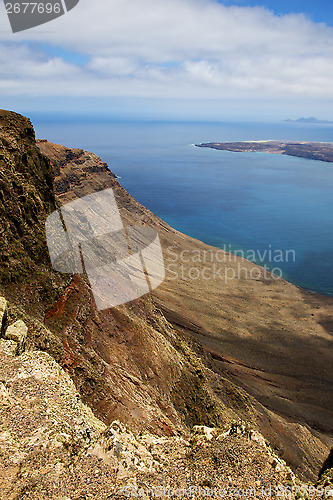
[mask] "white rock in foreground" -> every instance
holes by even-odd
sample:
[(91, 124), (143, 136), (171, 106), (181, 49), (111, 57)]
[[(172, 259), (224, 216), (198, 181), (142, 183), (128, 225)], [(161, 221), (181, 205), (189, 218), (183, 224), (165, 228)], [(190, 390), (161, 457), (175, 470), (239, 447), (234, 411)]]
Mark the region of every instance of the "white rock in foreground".
[(8, 327), (5, 333), (5, 339), (7, 340), (11, 340), (17, 343), (17, 349), (19, 354), (23, 352), (27, 336), (28, 330), (27, 326), (25, 324), (22, 320), (18, 320), (20, 321), (17, 321), (12, 325)]

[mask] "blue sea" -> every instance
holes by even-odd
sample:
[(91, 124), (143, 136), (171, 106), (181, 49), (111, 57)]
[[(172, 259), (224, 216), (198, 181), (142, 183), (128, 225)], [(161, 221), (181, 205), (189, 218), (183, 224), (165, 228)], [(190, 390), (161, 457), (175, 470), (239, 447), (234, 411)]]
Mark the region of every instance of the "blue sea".
[[(333, 296), (333, 164), (285, 156), (262, 153), (236, 153), (193, 147), (195, 143), (220, 141), (257, 140), (333, 141), (333, 125), (289, 123), (226, 123), (139, 121), (78, 120), (59, 117), (47, 120), (37, 116), (32, 118), (38, 138), (46, 138), (53, 142), (89, 150), (99, 155), (120, 178), (120, 182), (135, 198), (176, 229), (210, 244), (235, 251), (242, 250), (245, 256), (250, 252), (259, 256), (258, 263), (266, 263), (269, 268), (279, 267), (288, 281), (312, 291)], [(279, 256), (279, 262), (273, 261), (268, 255)]]

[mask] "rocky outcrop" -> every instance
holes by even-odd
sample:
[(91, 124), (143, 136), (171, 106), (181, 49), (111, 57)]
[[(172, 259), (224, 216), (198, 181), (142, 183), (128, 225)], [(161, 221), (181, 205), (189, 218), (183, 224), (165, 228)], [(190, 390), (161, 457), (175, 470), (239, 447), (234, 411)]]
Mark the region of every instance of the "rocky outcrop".
[(7, 327), (6, 325), (7, 321), (7, 315), (8, 305), (6, 299), (0, 296), (0, 311), (0, 330), (2, 338), (0, 338), (0, 352), (9, 355), (15, 356), (20, 354), (24, 351), (28, 330), (27, 326), (25, 324), (22, 320), (19, 320)]
[(45, 250), (46, 243), (43, 225), (48, 213), (54, 208), (53, 175), (49, 160), (41, 154), (35, 142), (34, 130), (29, 120), (15, 113), (0, 110), (0, 236), (1, 240), (0, 257), (0, 283), (11, 283), (26, 279), (36, 264), (41, 265), (47, 261)]
[(18, 320), (12, 325), (8, 327), (5, 333), (5, 339), (10, 340), (16, 343), (17, 345), (17, 352), (18, 354), (22, 353), (24, 349), (28, 331), (28, 329), (24, 322), (22, 320)]

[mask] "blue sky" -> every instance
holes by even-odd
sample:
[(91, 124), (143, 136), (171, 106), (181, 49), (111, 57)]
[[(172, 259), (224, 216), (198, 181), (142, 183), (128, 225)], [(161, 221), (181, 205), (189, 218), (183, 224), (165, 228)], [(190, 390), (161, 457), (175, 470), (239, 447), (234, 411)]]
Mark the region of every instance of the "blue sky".
[(296, 13), (304, 13), (315, 22), (328, 24), (328, 25), (333, 26), (333, 3), (328, 0), (275, 0), (263, 1), (257, 0), (220, 0), (219, 3), (226, 5), (248, 6), (252, 7), (257, 6), (263, 6), (272, 11), (278, 15)]
[(313, 116), (324, 119), (332, 119), (333, 84), (333, 6), (323, 1), (304, 1), (204, 0), (98, 0), (81, 0), (75, 8), (64, 16), (42, 26), (20, 33), (12, 34), (2, 3), (0, 3), (0, 91), (2, 106), (26, 113), (32, 112), (52, 113), (67, 112), (80, 115), (85, 112), (104, 115), (160, 118), (209, 119), (279, 119)]

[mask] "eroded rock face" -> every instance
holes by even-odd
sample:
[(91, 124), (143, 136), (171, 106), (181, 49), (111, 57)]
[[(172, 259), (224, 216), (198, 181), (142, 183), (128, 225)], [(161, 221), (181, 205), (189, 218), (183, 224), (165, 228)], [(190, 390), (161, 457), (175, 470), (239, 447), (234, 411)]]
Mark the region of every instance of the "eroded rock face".
[(0, 235), (1, 239), (0, 258), (0, 283), (10, 283), (19, 281), (27, 277), (36, 263), (41, 264), (47, 261), (45, 234), (43, 224), (47, 216), (55, 206), (55, 202), (53, 190), (53, 171), (47, 158), (41, 154), (35, 143), (34, 129), (28, 119), (16, 113), (0, 110)]

